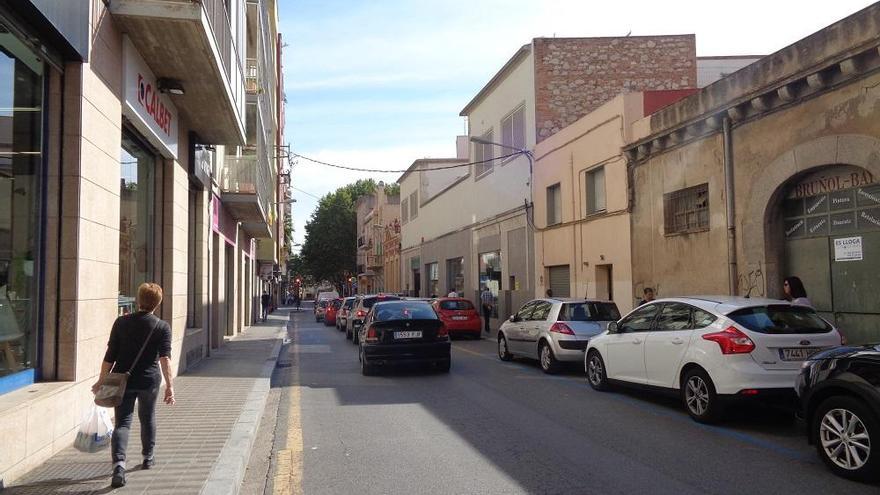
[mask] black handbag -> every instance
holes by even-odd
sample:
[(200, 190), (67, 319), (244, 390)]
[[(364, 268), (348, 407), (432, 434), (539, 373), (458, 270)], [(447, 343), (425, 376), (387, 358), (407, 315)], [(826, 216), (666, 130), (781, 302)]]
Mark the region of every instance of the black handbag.
[(119, 406), (122, 402), (126, 389), (128, 379), (133, 369), (138, 363), (158, 324), (153, 325), (131, 366), (127, 372), (123, 373), (114, 373), (115, 365), (100, 381), (98, 391), (96, 392), (94, 402), (97, 406), (109, 408)]

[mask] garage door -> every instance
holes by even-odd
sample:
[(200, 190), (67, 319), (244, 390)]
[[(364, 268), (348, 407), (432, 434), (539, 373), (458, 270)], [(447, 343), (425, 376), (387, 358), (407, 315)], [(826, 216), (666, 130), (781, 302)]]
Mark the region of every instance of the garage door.
[(549, 286), (552, 291), (554, 297), (570, 297), (570, 274), (569, 265), (563, 265), (561, 266), (557, 266), (549, 267)]

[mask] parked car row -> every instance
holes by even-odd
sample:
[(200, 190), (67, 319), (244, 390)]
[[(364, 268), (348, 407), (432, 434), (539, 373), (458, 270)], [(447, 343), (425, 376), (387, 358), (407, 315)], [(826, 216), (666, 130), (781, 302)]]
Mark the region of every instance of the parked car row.
[(880, 481), (880, 417), (880, 345), (849, 347), (840, 332), (810, 308), (779, 300), (721, 296), (661, 299), (643, 305), (621, 318), (614, 302), (579, 299), (536, 299), (525, 304), (500, 327), (497, 339), (498, 357), (505, 362), (519, 356), (538, 360), (543, 371), (554, 374), (563, 362), (582, 361), (589, 385), (600, 392), (621, 386), (655, 390), (678, 395), (686, 412), (697, 422), (710, 423), (720, 420), (727, 405), (737, 401), (770, 401), (795, 406), (807, 425), (808, 441), (816, 445), (820, 458), (837, 474), (854, 480)]

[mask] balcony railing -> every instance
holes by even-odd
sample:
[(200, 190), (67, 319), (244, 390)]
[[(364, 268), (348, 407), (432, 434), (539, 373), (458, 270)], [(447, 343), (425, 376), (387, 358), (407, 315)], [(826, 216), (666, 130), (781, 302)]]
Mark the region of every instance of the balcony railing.
[(384, 259), (383, 255), (367, 255), (367, 266), (370, 268), (380, 268), (384, 266)]
[(256, 94), (260, 93), (261, 71), (260, 65), (257, 58), (248, 58), (246, 61), (246, 66), (245, 87), (248, 94)]
[[(237, 213), (237, 217), (244, 223), (253, 222), (261, 222), (268, 225), (272, 225), (271, 210), (271, 175), (267, 162), (256, 155), (247, 155), (243, 156), (226, 156), (218, 178), (221, 190), (224, 194), (224, 202), (228, 208)], [(236, 195), (235, 199), (227, 195)], [(253, 198), (247, 199), (252, 194)]]

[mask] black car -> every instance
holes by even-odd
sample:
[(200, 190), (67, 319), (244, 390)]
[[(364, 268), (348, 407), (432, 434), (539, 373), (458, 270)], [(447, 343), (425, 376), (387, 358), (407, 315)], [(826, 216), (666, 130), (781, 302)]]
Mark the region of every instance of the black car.
[(804, 363), (796, 384), (796, 389), (801, 401), (801, 413), (807, 425), (808, 442), (816, 445), (819, 455), (828, 467), (837, 475), (854, 480), (871, 482), (880, 481), (880, 343), (866, 346), (843, 346), (818, 353)]
[(364, 324), (366, 318), (374, 304), (381, 301), (401, 300), (398, 296), (383, 294), (359, 295), (354, 303), (347, 320), (346, 331), (346, 338), (351, 339), (353, 344), (357, 344), (360, 332)]
[(371, 310), (363, 327), (360, 332), (359, 345), (359, 358), (363, 375), (372, 375), (378, 367), (399, 364), (430, 364), (436, 366), (441, 372), (449, 372), (451, 363), (451, 346), (447, 330), (429, 302), (422, 301), (401, 300), (376, 303)]

